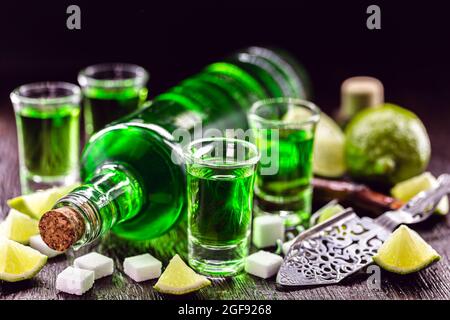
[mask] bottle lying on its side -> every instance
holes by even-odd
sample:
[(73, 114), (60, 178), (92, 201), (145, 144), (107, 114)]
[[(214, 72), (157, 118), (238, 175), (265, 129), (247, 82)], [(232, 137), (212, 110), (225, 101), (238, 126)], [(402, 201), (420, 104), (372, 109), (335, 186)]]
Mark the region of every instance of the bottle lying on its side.
[(81, 162), (82, 185), (63, 198), (40, 219), (40, 232), (45, 242), (54, 249), (62, 251), (72, 246), (79, 247), (91, 242), (110, 229), (119, 236), (129, 239), (140, 240), (155, 238), (168, 231), (177, 221), (185, 210), (185, 178), (184, 167), (181, 160), (179, 138), (173, 133), (182, 130), (192, 136), (201, 123), (202, 129), (213, 128), (220, 129), (247, 128), (246, 112), (255, 100), (283, 96), (308, 98), (306, 73), (287, 54), (258, 47), (250, 47), (235, 54), (226, 60), (207, 66), (202, 72), (187, 79), (166, 92), (156, 96), (151, 105), (112, 124), (92, 136), (84, 150)]

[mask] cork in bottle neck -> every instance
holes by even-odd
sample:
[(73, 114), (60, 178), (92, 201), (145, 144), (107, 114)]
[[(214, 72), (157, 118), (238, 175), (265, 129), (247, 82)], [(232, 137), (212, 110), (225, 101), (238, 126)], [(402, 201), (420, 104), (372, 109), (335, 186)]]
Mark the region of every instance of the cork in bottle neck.
[(44, 242), (51, 248), (58, 251), (65, 251), (82, 238), (85, 232), (85, 223), (81, 213), (70, 207), (62, 207), (46, 212), (41, 218), (39, 224), (39, 228), (41, 236)]

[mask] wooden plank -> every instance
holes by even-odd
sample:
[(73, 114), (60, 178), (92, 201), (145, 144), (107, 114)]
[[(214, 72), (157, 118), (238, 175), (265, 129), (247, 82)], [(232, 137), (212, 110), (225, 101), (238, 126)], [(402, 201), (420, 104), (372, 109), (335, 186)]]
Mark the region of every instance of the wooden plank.
[[(133, 242), (122, 240), (111, 234), (107, 235), (98, 245), (96, 249), (114, 259), (117, 270), (113, 276), (96, 281), (94, 288), (81, 297), (56, 292), (54, 288), (56, 275), (71, 263), (74, 257), (72, 253), (52, 259), (34, 279), (18, 283), (0, 283), (0, 298), (5, 299), (233, 299), (237, 300), (248, 299), (294, 299), (298, 300), (309, 299), (450, 299), (450, 272), (449, 267), (450, 247), (447, 242), (450, 237), (450, 221), (448, 217), (432, 217), (434, 218), (420, 225), (416, 229), (442, 256), (442, 260), (424, 271), (407, 276), (397, 276), (382, 271), (382, 284), (380, 289), (369, 289), (365, 274), (358, 275), (342, 285), (305, 289), (297, 291), (285, 292), (276, 290), (274, 279), (262, 280), (243, 273), (233, 278), (215, 280), (212, 286), (193, 294), (181, 297), (176, 297), (159, 294), (152, 287), (156, 281), (149, 281), (138, 284), (129, 279), (121, 270), (124, 257), (145, 252), (149, 252), (162, 260), (165, 265), (176, 252), (186, 258), (186, 235), (182, 224), (168, 234), (158, 239), (144, 242)], [(0, 107), (0, 131), (0, 218), (5, 217), (8, 211), (6, 199), (19, 194), (18, 165), (14, 118), (8, 102), (3, 102)], [(441, 117), (433, 117), (425, 112), (422, 116), (434, 125), (429, 127), (433, 145), (433, 159), (430, 166), (432, 172), (436, 174), (446, 171), (450, 173), (450, 148), (447, 148), (448, 133), (446, 120), (450, 118), (450, 111), (446, 110)], [(77, 253), (77, 255), (87, 252), (91, 248), (86, 248)]]

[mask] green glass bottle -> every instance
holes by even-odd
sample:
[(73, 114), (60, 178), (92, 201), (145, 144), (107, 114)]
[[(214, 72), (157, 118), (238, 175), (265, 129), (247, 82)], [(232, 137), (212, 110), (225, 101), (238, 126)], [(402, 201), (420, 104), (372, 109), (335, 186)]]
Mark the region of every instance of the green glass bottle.
[(237, 53), (224, 61), (209, 65), (201, 72), (158, 96), (145, 108), (125, 117), (93, 135), (84, 150), (81, 163), (81, 174), (84, 184), (59, 201), (52, 210), (45, 214), (40, 222), (41, 235), (48, 245), (58, 250), (63, 250), (71, 246), (79, 247), (92, 241), (109, 230), (124, 238), (139, 240), (155, 238), (168, 231), (184, 213), (186, 208), (186, 180), (179, 142), (173, 133), (182, 129), (193, 135), (196, 127), (201, 124), (203, 129), (214, 128), (222, 129), (235, 128), (247, 129), (246, 112), (255, 100), (283, 96), (308, 98), (307, 78), (304, 72), (287, 54), (258, 47), (250, 47)]

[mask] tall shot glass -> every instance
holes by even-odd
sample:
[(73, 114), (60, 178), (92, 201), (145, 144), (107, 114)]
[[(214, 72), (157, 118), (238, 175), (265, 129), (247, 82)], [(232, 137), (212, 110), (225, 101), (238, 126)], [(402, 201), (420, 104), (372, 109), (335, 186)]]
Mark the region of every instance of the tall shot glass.
[(249, 246), (249, 238), (251, 226), (255, 169), (259, 159), (259, 154), (255, 145), (242, 140), (226, 138), (206, 138), (193, 141), (185, 149), (187, 177), (188, 214), (188, 234), (189, 264), (200, 273), (212, 276), (231, 276), (243, 269), (245, 259), (248, 254)]
[(143, 68), (137, 65), (122, 63), (107, 63), (103, 64), (92, 65), (80, 71), (78, 76), (78, 80), (83, 92), (83, 99), (85, 130), (85, 136), (88, 138), (98, 131), (102, 129), (108, 124), (137, 110), (142, 107), (147, 97), (148, 92), (146, 86), (149, 76), (148, 72)]
[(79, 146), (79, 121), (81, 92), (79, 87), (73, 84), (62, 82), (40, 82), (20, 86), (11, 93), (10, 97), (14, 108), (17, 128), (21, 187), (23, 194), (46, 188), (71, 184), (75, 182), (78, 178)]
[(258, 101), (252, 106), (248, 114), (249, 125), (253, 131), (253, 137), (261, 155), (261, 160), (258, 168), (255, 187), (255, 192), (257, 203), (255, 213), (268, 213), (277, 214), (283, 217), (287, 226), (294, 226), (299, 224), (308, 225), (311, 212), (312, 192), (311, 182), (313, 175), (313, 149), (315, 129), (320, 117), (320, 110), (312, 102), (286, 97)]

